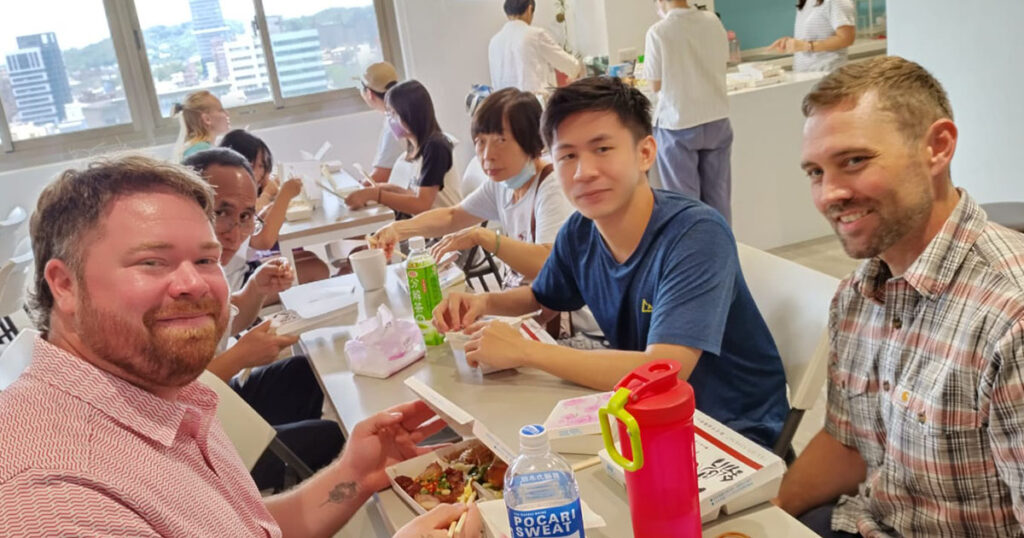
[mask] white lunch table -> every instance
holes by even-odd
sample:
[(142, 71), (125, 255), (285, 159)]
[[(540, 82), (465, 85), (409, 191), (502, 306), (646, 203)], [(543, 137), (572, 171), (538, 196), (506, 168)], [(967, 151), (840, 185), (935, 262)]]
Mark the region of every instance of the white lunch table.
[[(355, 210), (349, 209), (340, 198), (321, 189), (321, 200), (310, 218), (296, 221), (286, 221), (282, 226), (278, 236), (279, 245), (283, 256), (294, 266), (293, 249), (369, 234), (395, 220), (394, 210), (382, 205), (373, 205)], [(332, 175), (335, 181), (341, 189), (357, 188), (360, 184), (346, 172), (342, 171)]]
[[(457, 365), (449, 346), (445, 344), (429, 348), (426, 357), (387, 379), (378, 379), (354, 375), (348, 368), (343, 349), (349, 337), (351, 325), (314, 330), (302, 335), (300, 345), (312, 361), (328, 398), (340, 417), (345, 434), (358, 422), (379, 411), (417, 397), (404, 383), (405, 378), (415, 377), (472, 415), (513, 450), (518, 450), (518, 431), (522, 425), (543, 422), (555, 403), (563, 399), (589, 394), (595, 391), (562, 380), (540, 370), (525, 368), (483, 376), (463, 364)], [(587, 538), (627, 538), (633, 536), (625, 490), (598, 465), (579, 471), (577, 477), (582, 498), (608, 522), (605, 528), (587, 530)], [(734, 529), (752, 538), (775, 536), (812, 537), (816, 535), (779, 509), (766, 503), (731, 516), (725, 516), (706, 526), (704, 537), (715, 538)], [(387, 304), (397, 317), (411, 318), (411, 307), (397, 273), (389, 269), (385, 289), (363, 294), (358, 315), (351, 313), (351, 323), (375, 313), (380, 304)], [(413, 518), (415, 514), (391, 489), (377, 493), (374, 502), (392, 532)], [(326, 290), (344, 285), (353, 285), (360, 290), (354, 274), (303, 285), (295, 301), (318, 296), (317, 289)], [(284, 307), (289, 308), (296, 306), (283, 297)]]

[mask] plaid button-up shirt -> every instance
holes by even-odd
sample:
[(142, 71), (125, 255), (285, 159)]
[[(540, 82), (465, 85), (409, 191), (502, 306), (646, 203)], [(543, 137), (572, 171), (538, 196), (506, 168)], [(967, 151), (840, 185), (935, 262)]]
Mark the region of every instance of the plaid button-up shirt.
[(902, 277), (893, 277), (885, 263), (876, 258), (863, 263), (855, 273), (843, 281), (833, 301), (830, 317), (831, 355), (829, 369), (827, 431), (843, 444), (856, 448), (867, 464), (867, 475), (856, 496), (842, 496), (833, 514), (832, 529), (862, 533), (865, 537), (896, 536), (965, 536), (1010, 537), (1024, 535), (1024, 367), (1024, 235), (987, 222), (984, 211), (962, 190), (961, 199), (942, 229)]

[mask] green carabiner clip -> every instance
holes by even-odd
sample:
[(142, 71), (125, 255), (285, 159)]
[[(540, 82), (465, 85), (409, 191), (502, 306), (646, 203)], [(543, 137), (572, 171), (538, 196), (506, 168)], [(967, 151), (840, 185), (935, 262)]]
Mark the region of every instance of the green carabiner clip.
[[(635, 472), (641, 469), (644, 463), (639, 427), (634, 417), (624, 409), (629, 400), (631, 392), (628, 388), (619, 388), (610, 399), (606, 407), (599, 408), (598, 412), (603, 441), (606, 449), (612, 460), (627, 471)], [(614, 443), (612, 435), (611, 425), (608, 419), (610, 414), (625, 425), (633, 457), (632, 461), (628, 460), (619, 452)]]

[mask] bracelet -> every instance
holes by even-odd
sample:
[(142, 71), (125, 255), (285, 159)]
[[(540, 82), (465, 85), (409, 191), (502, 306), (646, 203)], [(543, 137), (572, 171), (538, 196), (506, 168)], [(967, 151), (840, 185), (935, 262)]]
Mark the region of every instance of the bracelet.
[(499, 230), (495, 230), (495, 247), (493, 253), (496, 257), (498, 254), (498, 252), (500, 248), (500, 239), (501, 235)]

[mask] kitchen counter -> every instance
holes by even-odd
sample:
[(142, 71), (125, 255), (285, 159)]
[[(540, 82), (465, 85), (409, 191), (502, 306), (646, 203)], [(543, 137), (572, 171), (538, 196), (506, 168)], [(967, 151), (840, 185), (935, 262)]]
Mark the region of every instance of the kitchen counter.
[[(752, 62), (769, 61), (787, 69), (792, 69), (792, 54), (782, 54), (767, 47), (761, 47), (742, 51), (741, 55), (744, 62)], [(883, 38), (857, 38), (848, 49), (849, 59), (856, 59), (885, 53), (887, 49), (887, 40)]]

